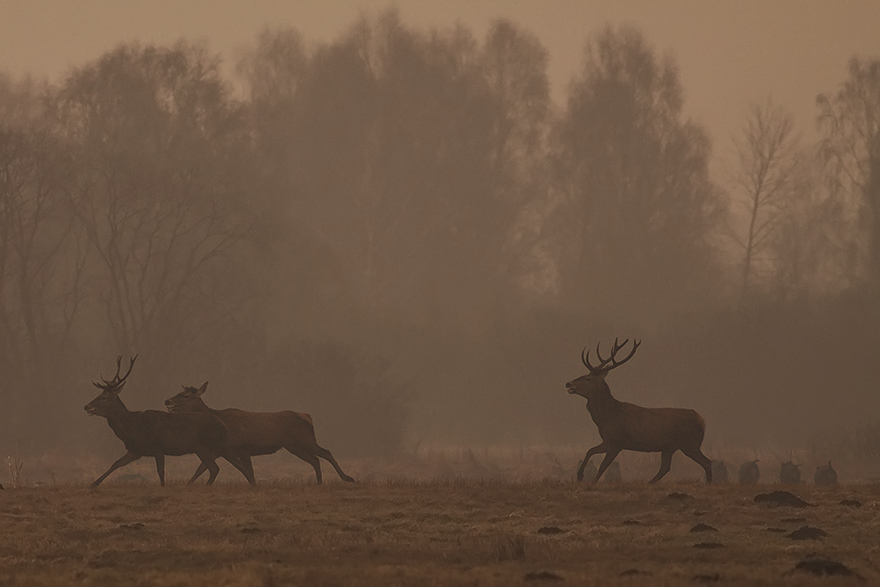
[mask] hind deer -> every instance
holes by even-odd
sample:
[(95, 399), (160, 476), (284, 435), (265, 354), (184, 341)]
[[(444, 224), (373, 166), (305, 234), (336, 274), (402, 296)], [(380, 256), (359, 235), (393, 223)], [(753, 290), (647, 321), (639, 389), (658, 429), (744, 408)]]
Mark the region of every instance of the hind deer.
[[(164, 466), (165, 456), (177, 456), (196, 453), (205, 469), (210, 471), (209, 485), (213, 483), (219, 471), (215, 459), (223, 456), (240, 471), (253, 484), (253, 476), (230, 451), (228, 443), (228, 433), (224, 424), (211, 414), (172, 414), (160, 411), (129, 411), (119, 397), (137, 357), (131, 359), (126, 375), (120, 376), (122, 356), (118, 356), (116, 375), (109, 381), (101, 378), (102, 383), (92, 382), (95, 386), (102, 390), (101, 394), (83, 408), (90, 415), (104, 417), (115, 434), (125, 445), (127, 453), (111, 465), (107, 471), (92, 483), (92, 487), (96, 487), (114, 471), (148, 455), (155, 459), (160, 485), (165, 485)], [(188, 483), (192, 484), (196, 479), (195, 475)]]
[(621, 360), (617, 361), (617, 354), (628, 343), (628, 339), (621, 344), (616, 338), (608, 359), (602, 359), (599, 344), (595, 350), (600, 364), (593, 366), (589, 361), (589, 351), (585, 348), (581, 355), (582, 361), (589, 373), (567, 383), (568, 393), (578, 395), (587, 399), (587, 409), (598, 429), (602, 442), (588, 450), (577, 474), (578, 481), (582, 481), (584, 469), (590, 458), (595, 454), (606, 453), (592, 483), (597, 482), (608, 467), (622, 450), (661, 453), (661, 467), (650, 483), (658, 482), (670, 469), (673, 454), (679, 450), (703, 467), (708, 484), (712, 482), (711, 460), (702, 453), (700, 448), (704, 437), (705, 421), (695, 410), (675, 408), (648, 408), (617, 400), (613, 397), (605, 380), (608, 373), (631, 359), (641, 343), (634, 340), (630, 353)]
[[(223, 421), (229, 431), (230, 447), (253, 477), (252, 456), (273, 454), (282, 448), (310, 464), (314, 468), (318, 485), (323, 482), (319, 457), (328, 461), (334, 468), (341, 479), (347, 482), (354, 482), (353, 478), (344, 473), (330, 451), (317, 444), (312, 417), (307, 414), (290, 411), (258, 413), (234, 409), (215, 410), (208, 407), (201, 398), (207, 389), (208, 381), (199, 388), (183, 386), (183, 391), (165, 401), (167, 411), (177, 413), (206, 413), (215, 415)], [(196, 471), (194, 477), (200, 476), (205, 471), (204, 462)]]

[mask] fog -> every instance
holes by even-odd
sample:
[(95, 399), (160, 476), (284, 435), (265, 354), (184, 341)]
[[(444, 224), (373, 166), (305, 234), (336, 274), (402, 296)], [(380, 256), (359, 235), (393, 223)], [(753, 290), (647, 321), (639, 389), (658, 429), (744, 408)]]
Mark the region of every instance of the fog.
[(582, 399), (566, 394), (564, 383), (584, 373), (580, 351), (624, 338), (643, 340), (637, 355), (608, 379), (616, 398), (644, 405), (693, 407), (707, 420), (707, 450), (810, 450), (823, 459), (875, 459), (880, 453), (880, 360), (880, 54), (850, 53), (834, 65), (836, 78), (788, 103), (783, 96), (747, 91), (719, 123), (693, 117), (693, 101), (678, 59), (635, 23), (598, 22), (586, 27), (564, 84), (551, 74), (550, 40), (514, 18), (488, 19), (483, 27), (406, 17), (409, 9), (340, 10), (333, 34), (297, 28), (296, 22), (273, 23), (222, 54), (216, 47), (229, 41), (190, 36), (167, 42), (131, 37), (50, 77), (10, 70), (0, 84), (0, 453), (21, 455), (118, 449), (105, 423), (87, 418), (81, 407), (98, 393), (90, 381), (112, 376), (117, 356), (140, 356), (122, 396), (129, 409), (157, 409), (183, 385), (211, 384), (204, 400), (213, 407), (302, 411), (313, 415), (319, 439), (340, 455), (386, 456), (427, 447), (587, 447), (597, 436)]

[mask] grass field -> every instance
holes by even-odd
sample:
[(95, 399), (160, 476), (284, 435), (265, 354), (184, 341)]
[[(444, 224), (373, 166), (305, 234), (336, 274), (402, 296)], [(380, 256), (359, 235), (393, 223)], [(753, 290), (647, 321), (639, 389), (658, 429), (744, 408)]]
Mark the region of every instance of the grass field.
[[(816, 507), (772, 507), (754, 502), (753, 496), (779, 487), (708, 486), (694, 482), (630, 483), (592, 486), (568, 481), (381, 481), (344, 484), (334, 479), (323, 486), (294, 482), (267, 482), (253, 488), (236, 481), (210, 487), (121, 482), (111, 480), (95, 490), (72, 484), (0, 491), (0, 585), (514, 585), (568, 584), (585, 585), (669, 585), (709, 583), (737, 585), (813, 585), (866, 584), (857, 578), (817, 577), (792, 569), (810, 553), (819, 553), (840, 561), (872, 583), (880, 582), (880, 486), (865, 484), (823, 489), (805, 485), (793, 491)], [(804, 525), (823, 529), (828, 536), (812, 540), (793, 540), (786, 535)], [(717, 531), (691, 532), (698, 523), (713, 526)], [(839, 504), (843, 499), (856, 500), (861, 506)]]

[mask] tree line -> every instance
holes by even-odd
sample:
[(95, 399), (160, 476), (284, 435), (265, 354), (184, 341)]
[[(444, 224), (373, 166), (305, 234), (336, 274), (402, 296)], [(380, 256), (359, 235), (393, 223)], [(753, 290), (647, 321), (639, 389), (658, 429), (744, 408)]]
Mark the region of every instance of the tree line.
[[(685, 116), (685, 96), (674, 60), (663, 56), (634, 28), (608, 26), (589, 36), (564, 104), (552, 103), (547, 75), (547, 51), (528, 29), (506, 20), (495, 21), (481, 39), (465, 26), (427, 30), (410, 27), (393, 11), (359, 19), (334, 41), (310, 46), (296, 29), (264, 30), (237, 59), (231, 76), (208, 45), (182, 40), (170, 46), (125, 43), (52, 83), (0, 76), (0, 447), (44, 451), (74, 432), (77, 444), (92, 434), (81, 416), (84, 388), (118, 354), (141, 354), (141, 380), (130, 386), (133, 403), (152, 408), (178, 386), (211, 379), (217, 404), (310, 411), (340, 451), (388, 452), (425, 442), (565, 442), (581, 433), (583, 414), (575, 413), (560, 384), (573, 375), (582, 345), (635, 332), (646, 341), (642, 374), (629, 374), (634, 396), (648, 402), (696, 401), (722, 440), (747, 443), (756, 429), (741, 422), (783, 423), (762, 440), (793, 439), (815, 427), (817, 418), (861, 415), (880, 374), (871, 357), (880, 307), (880, 58), (853, 58), (839, 85), (817, 96), (818, 144), (806, 144), (787, 110), (770, 100), (750, 107), (724, 177), (711, 175), (712, 142), (705, 128)], [(816, 372), (816, 352), (828, 362), (828, 372)]]

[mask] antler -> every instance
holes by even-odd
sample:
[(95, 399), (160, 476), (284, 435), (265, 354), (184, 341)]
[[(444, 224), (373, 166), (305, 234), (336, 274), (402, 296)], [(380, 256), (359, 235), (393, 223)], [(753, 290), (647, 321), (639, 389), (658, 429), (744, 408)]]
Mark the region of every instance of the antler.
[(93, 381), (92, 384), (100, 389), (111, 389), (116, 387), (123, 383), (131, 373), (134, 363), (138, 357), (137, 355), (130, 359), (130, 365), (125, 375), (120, 378), (121, 363), (122, 355), (118, 355), (116, 363), (117, 367), (116, 373), (111, 381), (109, 381), (98, 375), (103, 383), (100, 383)]
[[(620, 361), (616, 361), (616, 355), (629, 341), (629, 339), (624, 340), (623, 343), (619, 343), (619, 339), (616, 337), (610, 355), (606, 360), (601, 357), (600, 348), (601, 343), (597, 343), (596, 354), (601, 364), (594, 367), (589, 363), (589, 351), (585, 348), (582, 352), (582, 361), (592, 375), (598, 374), (601, 372), (607, 372), (623, 364), (631, 359), (641, 342), (642, 341), (634, 340), (632, 349), (627, 357)], [(608, 366), (609, 362), (612, 365)]]

